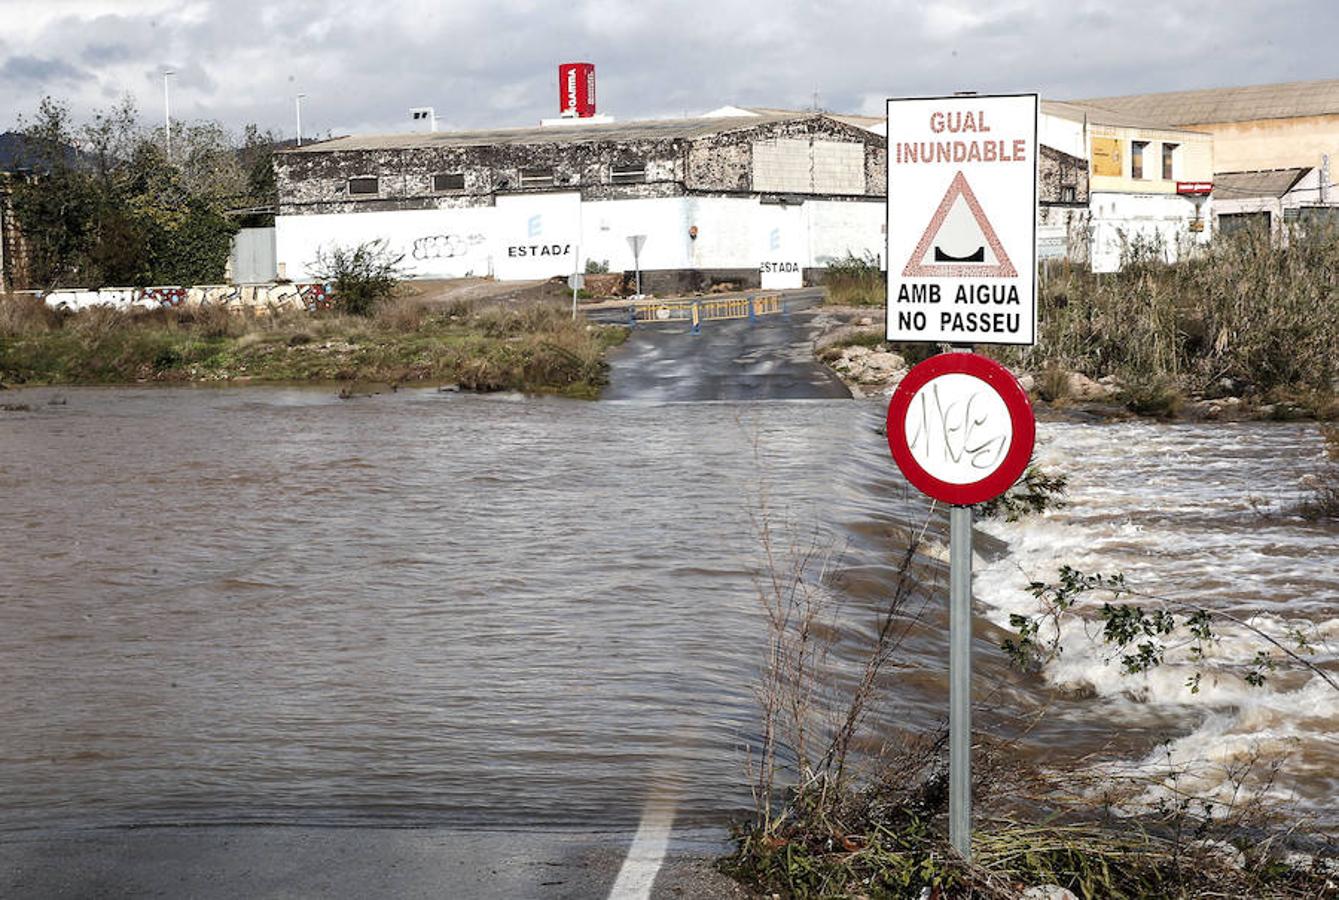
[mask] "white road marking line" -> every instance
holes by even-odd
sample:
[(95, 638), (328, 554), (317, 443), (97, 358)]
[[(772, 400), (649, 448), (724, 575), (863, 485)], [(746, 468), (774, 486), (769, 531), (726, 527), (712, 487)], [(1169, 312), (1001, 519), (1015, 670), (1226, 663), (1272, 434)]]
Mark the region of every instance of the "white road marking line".
[(609, 900), (648, 900), (657, 874), (666, 854), (676, 809), (674, 803), (667, 799), (654, 797), (648, 801), (639, 827), (623, 865), (609, 895)]

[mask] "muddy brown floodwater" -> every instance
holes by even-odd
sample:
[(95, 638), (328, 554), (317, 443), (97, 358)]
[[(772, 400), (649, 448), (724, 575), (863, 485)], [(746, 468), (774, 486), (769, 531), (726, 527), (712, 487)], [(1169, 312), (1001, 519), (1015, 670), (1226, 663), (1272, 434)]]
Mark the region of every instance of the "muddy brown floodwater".
[[(926, 503), (906, 490), (878, 433), (880, 404), (848, 401), (660, 404), (568, 401), (408, 391), (340, 402), (330, 389), (81, 389), (15, 392), (34, 411), (0, 418), (0, 829), (131, 823), (264, 822), (623, 827), (637, 822), (647, 794), (674, 797), (677, 824), (717, 825), (750, 806), (743, 749), (756, 735), (752, 688), (764, 638), (752, 580), (762, 556), (752, 525), (763, 483), (775, 521), (844, 550), (840, 625), (851, 642), (867, 632), (893, 581), (897, 550), (889, 535), (926, 517)], [(1290, 758), (1302, 804), (1324, 811), (1335, 793), (1337, 706), (1311, 677), (1282, 678), (1253, 694), (1236, 688), (1235, 659), (1222, 660), (1222, 684), (1192, 697), (1159, 680), (1131, 689), (1093, 652), (1033, 679), (1005, 677), (998, 626), (1030, 600), (1022, 586), (1061, 562), (1127, 570), (1172, 591), (1262, 616), (1270, 628), (1305, 622), (1333, 638), (1339, 601), (1334, 532), (1285, 515), (1264, 521), (1247, 497), (1287, 498), (1318, 456), (1314, 427), (1260, 424), (1227, 426), (1042, 426), (1042, 452), (1072, 473), (1074, 505), (1034, 522), (984, 526), (978, 582), (978, 683), (1005, 682), (990, 705), (1022, 715), (1049, 700), (1054, 710), (1023, 742), (1040, 759), (1099, 750), (1126, 767), (1145, 765), (1164, 736), (1230, 759), (1258, 738)], [(928, 584), (929, 607), (886, 691), (886, 728), (921, 729), (944, 714), (942, 611)], [(984, 720), (1008, 734), (1014, 720), (1003, 714)]]

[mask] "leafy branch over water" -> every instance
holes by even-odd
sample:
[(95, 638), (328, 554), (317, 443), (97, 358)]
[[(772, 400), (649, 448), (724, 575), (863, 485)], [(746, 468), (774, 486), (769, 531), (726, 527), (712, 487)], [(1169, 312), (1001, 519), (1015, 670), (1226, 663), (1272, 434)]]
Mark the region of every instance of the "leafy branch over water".
[[(1239, 626), (1265, 641), (1292, 662), (1318, 676), (1337, 692), (1339, 688), (1335, 678), (1306, 658), (1314, 649), (1305, 635), (1295, 628), (1290, 634), (1291, 647), (1245, 619), (1220, 611), (1213, 611), (1131, 589), (1122, 574), (1085, 573), (1066, 565), (1059, 569), (1057, 582), (1033, 581), (1027, 589), (1042, 605), (1042, 614), (1031, 616), (1012, 614), (1009, 621), (1016, 634), (1000, 645), (1013, 664), (1024, 671), (1037, 671), (1063, 652), (1062, 622), (1076, 615), (1075, 608), (1090, 593), (1105, 598), (1097, 612), (1101, 642), (1118, 653), (1121, 669), (1127, 675), (1146, 673), (1162, 665), (1170, 646), (1188, 646), (1188, 657), (1197, 664), (1205, 662), (1209, 648), (1223, 640), (1214, 627), (1218, 619)], [(1260, 688), (1279, 661), (1261, 649), (1255, 654), (1243, 678), (1249, 684)], [(1195, 671), (1186, 682), (1192, 693), (1198, 692), (1203, 673)], [(1151, 609), (1142, 604), (1117, 602), (1123, 597), (1137, 597), (1159, 604)]]

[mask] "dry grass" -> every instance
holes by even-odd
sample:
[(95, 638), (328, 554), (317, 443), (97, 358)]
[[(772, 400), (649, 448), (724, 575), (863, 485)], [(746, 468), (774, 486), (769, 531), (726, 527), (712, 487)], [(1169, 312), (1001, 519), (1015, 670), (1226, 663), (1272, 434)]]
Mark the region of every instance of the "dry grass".
[(1122, 272), (1099, 276), (1071, 267), (1053, 268), (1040, 298), (1041, 338), (1035, 347), (1003, 352), (1009, 362), (1036, 371), (1051, 363), (1096, 378), (1112, 375), (1155, 408), (1167, 407), (1166, 386), (1201, 394), (1220, 395), (1226, 392), (1263, 396), (1278, 390), (1311, 392), (1331, 396), (1339, 364), (1339, 233), (1315, 226), (1307, 231), (1294, 231), (1283, 245), (1261, 232), (1220, 237), (1191, 259), (1173, 264), (1162, 262), (1155, 248), (1133, 245)]
[(225, 380), (238, 377), (270, 381), (353, 380), (394, 383), (429, 380), (454, 382), (467, 389), (554, 392), (583, 397), (596, 397), (605, 378), (604, 352), (624, 334), (623, 329), (589, 326), (559, 304), (495, 305), (477, 310), (472, 303), (437, 311), (410, 296), (387, 301), (371, 317), (287, 310), (258, 315), (217, 306), (122, 311), (101, 306), (76, 313), (48, 311), (38, 300), (0, 298), (0, 335), (12, 338), (0, 342), (0, 380), (17, 382), (108, 383), (154, 380)]

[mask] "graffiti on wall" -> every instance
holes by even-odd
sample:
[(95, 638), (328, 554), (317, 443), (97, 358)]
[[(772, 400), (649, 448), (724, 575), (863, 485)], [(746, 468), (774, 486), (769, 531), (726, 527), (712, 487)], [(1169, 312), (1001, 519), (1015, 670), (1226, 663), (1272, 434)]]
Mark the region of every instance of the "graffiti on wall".
[(473, 247), (483, 243), (485, 239), (482, 234), (475, 233), (467, 236), (448, 234), (426, 236), (415, 240), (412, 247), (411, 255), (416, 260), (449, 259), (467, 255)]
[(330, 285), (322, 283), (285, 283), (186, 287), (164, 286), (145, 288), (120, 288), (55, 290), (42, 295), (43, 302), (50, 308), (74, 311), (95, 307), (106, 307), (118, 309), (154, 309), (205, 306), (219, 306), (256, 313), (274, 311), (304, 309), (311, 312), (330, 309), (333, 304), (333, 293)]

